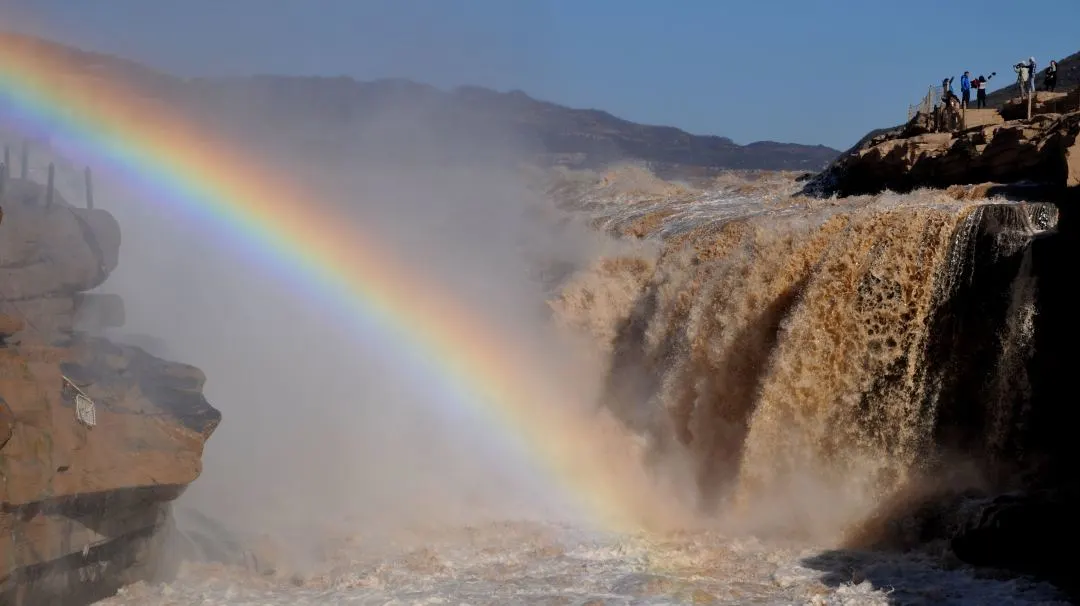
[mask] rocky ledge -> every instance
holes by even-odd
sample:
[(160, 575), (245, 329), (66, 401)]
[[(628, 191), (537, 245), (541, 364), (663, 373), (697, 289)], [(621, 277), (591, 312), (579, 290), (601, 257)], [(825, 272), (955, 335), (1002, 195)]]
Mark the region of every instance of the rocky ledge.
[(3, 184), (0, 232), (0, 555), (0, 604), (88, 604), (131, 582), (169, 576), (173, 572), (161, 548), (171, 524), (170, 503), (200, 474), (203, 446), (220, 421), (220, 413), (208, 404), (201, 392), (205, 377), (198, 369), (156, 358), (137, 347), (123, 346), (90, 335), (98, 328), (123, 325), (123, 301), (118, 297), (86, 293), (104, 282), (118, 262), (120, 227), (107, 211), (72, 207), (57, 195), (48, 206), (44, 188), (33, 182), (10, 180)]
[[(864, 141), (838, 158), (829, 168), (808, 183), (805, 194), (842, 196), (877, 193), (887, 190), (903, 192), (922, 187), (946, 187), (956, 185), (990, 183), (1004, 184), (1027, 183), (1057, 188), (1080, 186), (1080, 110), (1069, 113), (1037, 113), (1029, 120), (1014, 120), (948, 132), (935, 132), (933, 117), (919, 114), (904, 126), (881, 133)], [(1049, 100), (1038, 107), (1039, 112), (1057, 108), (1061, 104), (1051, 104)]]

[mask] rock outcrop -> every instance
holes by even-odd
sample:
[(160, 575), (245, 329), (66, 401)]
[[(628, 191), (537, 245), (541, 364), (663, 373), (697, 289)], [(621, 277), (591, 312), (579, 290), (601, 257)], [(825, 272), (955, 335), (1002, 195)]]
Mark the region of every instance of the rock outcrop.
[[(1031, 109), (1033, 115), (1048, 114), (1063, 114), (1080, 111), (1080, 87), (1068, 92), (1050, 92), (1040, 91), (1036, 93), (1032, 100)], [(997, 111), (1006, 120), (1021, 120), (1027, 118), (1028, 104), (1026, 100), (1018, 97), (1005, 102), (999, 110), (981, 110), (985, 111)]]
[(136, 347), (118, 345), (89, 335), (93, 329), (123, 324), (123, 304), (120, 297), (85, 293), (104, 282), (119, 260), (120, 229), (107, 211), (72, 207), (57, 195), (47, 207), (44, 188), (35, 183), (8, 179), (3, 190), (4, 217), (0, 229), (0, 455), (0, 583), (0, 604), (88, 603), (110, 593), (123, 584), (171, 572), (160, 547), (170, 523), (169, 504), (200, 474), (202, 448), (221, 418), (201, 394), (205, 376), (193, 367), (161, 360)]
[(1080, 111), (1066, 114), (1047, 113), (1036, 115), (1030, 120), (1016, 120), (952, 132), (933, 132), (925, 116), (919, 115), (906, 125), (872, 137), (840, 157), (824, 172), (807, 185), (808, 193), (843, 196), (881, 192), (885, 190), (908, 191), (922, 187), (946, 187), (954, 185), (986, 183), (1013, 184), (1023, 182), (1059, 189), (1080, 186)]

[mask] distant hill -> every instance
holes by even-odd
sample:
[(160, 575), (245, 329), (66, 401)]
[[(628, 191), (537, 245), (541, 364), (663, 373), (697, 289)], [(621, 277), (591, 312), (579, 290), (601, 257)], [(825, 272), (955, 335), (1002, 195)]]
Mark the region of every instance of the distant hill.
[[(447, 91), (405, 80), (361, 82), (345, 77), (301, 77), (266, 75), (237, 78), (180, 79), (121, 58), (80, 50), (36, 38), (0, 32), (0, 54), (10, 45), (33, 45), (35, 51), (55, 54), (76, 72), (121, 80), (219, 121), (222, 127), (261, 133), (307, 146), (313, 154), (350, 152), (408, 157), (421, 153), (447, 156), (476, 155), (482, 153), (524, 155), (546, 163), (594, 167), (622, 161), (646, 162), (659, 172), (701, 173), (724, 169), (819, 170), (839, 154), (838, 150), (825, 147), (763, 141), (740, 146), (726, 137), (694, 135), (673, 127), (637, 124), (596, 109), (575, 109), (533, 98), (521, 91), (502, 92), (470, 86)], [(377, 148), (365, 144), (378, 140)]]
[[(1058, 59), (1058, 74), (1057, 91), (1066, 92), (1080, 85), (1080, 51), (1062, 59)], [(1007, 100), (1019, 96), (1019, 91), (1015, 81), (1015, 73), (1012, 69), (1012, 64), (998, 70), (998, 75), (994, 78), (993, 82), (1000, 80), (1013, 83), (987, 95), (988, 106), (999, 108), (1003, 106)], [(1036, 83), (1038, 90), (1042, 90), (1044, 76), (1043, 72), (1049, 64), (1050, 58), (1041, 59), (1037, 57), (1038, 62), (1037, 67), (1038, 71)]]

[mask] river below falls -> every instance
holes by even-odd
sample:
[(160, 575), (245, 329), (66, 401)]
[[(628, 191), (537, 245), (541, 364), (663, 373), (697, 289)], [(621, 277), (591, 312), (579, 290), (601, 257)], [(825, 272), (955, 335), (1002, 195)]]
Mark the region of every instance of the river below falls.
[(164, 606), (356, 604), (549, 604), (553, 605), (682, 604), (817, 604), (821, 605), (950, 604), (1068, 604), (1049, 584), (973, 568), (927, 551), (914, 554), (865, 553), (818, 549), (701, 532), (655, 537), (611, 537), (565, 527), (526, 523), (507, 523), (461, 528), (427, 540), (423, 546), (365, 548), (363, 537), (352, 537), (325, 548), (319, 572), (258, 574), (243, 569), (209, 564), (185, 563), (177, 580), (168, 584), (137, 584), (100, 603), (104, 606), (155, 604)]

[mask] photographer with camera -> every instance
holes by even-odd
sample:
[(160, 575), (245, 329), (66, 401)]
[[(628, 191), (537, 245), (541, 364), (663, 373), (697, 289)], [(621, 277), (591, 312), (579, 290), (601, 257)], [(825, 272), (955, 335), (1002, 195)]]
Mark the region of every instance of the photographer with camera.
[(1014, 65), (1014, 70), (1017, 74), (1017, 83), (1019, 90), (1021, 99), (1025, 99), (1028, 94), (1029, 84), (1032, 76), (1028, 63), (1021, 62)]

